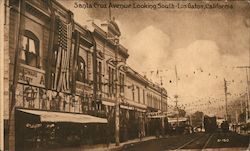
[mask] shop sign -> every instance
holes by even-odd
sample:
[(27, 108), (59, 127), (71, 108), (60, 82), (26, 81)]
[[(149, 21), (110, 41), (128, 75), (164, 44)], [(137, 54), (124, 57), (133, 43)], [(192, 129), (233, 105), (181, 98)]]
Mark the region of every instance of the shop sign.
[(36, 86), (41, 87), (45, 87), (45, 71), (32, 67), (25, 65), (21, 64), (19, 68), (19, 71), (18, 82), (27, 84)]
[(91, 88), (85, 84), (77, 81), (76, 84), (76, 94), (80, 94), (78, 95), (83, 94), (84, 94), (84, 90), (86, 92), (87, 90), (87, 92), (91, 91)]
[(146, 113), (146, 116), (149, 118), (154, 118), (167, 117), (167, 113), (163, 112), (150, 112)]

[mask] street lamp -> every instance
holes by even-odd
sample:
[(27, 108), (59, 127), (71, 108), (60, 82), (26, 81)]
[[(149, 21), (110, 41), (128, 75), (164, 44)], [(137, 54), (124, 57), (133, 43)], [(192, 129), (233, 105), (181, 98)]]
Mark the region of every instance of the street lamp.
[[(248, 97), (247, 95), (248, 101), (247, 102), (248, 106), (247, 109), (248, 107), (248, 112), (245, 114), (248, 115), (250, 110), (249, 96), (250, 98), (249, 94), (250, 96), (249, 92), (250, 88), (249, 90), (249, 85), (250, 83), (248, 77), (250, 76), (250, 18), (249, 16), (246, 20), (245, 18), (245, 24), (246, 26), (249, 30), (249, 62), (248, 69), (249, 75), (248, 73), (249, 76), (247, 76), (247, 90), (248, 88), (247, 93)], [(247, 71), (247, 68), (246, 69)]]

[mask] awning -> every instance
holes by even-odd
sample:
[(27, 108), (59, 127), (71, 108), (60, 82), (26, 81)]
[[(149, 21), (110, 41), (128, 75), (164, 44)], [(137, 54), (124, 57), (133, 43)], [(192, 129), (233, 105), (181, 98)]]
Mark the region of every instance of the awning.
[[(176, 123), (177, 122), (177, 118), (168, 118), (168, 122), (171, 123)], [(188, 119), (184, 117), (180, 117), (179, 119), (178, 117), (178, 122), (186, 122)]]
[(115, 106), (115, 103), (106, 101), (102, 101), (102, 104), (108, 106)]
[(31, 114), (38, 116), (40, 116), (40, 121), (43, 122), (64, 122), (81, 123), (107, 123), (107, 119), (103, 118), (101, 118), (93, 116), (81, 114), (69, 113), (57, 112), (45, 111), (33, 110), (21, 109), (17, 109), (20, 111)]
[(121, 108), (130, 110), (134, 110), (134, 107), (130, 106), (122, 105), (120, 105)]

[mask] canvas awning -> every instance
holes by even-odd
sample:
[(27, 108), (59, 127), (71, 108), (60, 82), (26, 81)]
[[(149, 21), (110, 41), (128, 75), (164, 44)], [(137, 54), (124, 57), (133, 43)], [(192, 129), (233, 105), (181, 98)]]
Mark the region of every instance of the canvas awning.
[(115, 103), (106, 101), (102, 101), (102, 104), (108, 106), (115, 106)]
[(80, 114), (70, 113), (56, 112), (46, 111), (32, 110), (22, 109), (18, 109), (19, 111), (35, 115), (40, 117), (40, 121), (43, 122), (64, 122), (81, 123), (107, 123), (107, 119), (103, 118), (101, 118), (89, 115)]
[[(177, 122), (177, 118), (168, 118), (168, 122), (171, 123), (176, 123)], [(178, 117), (178, 122), (186, 122), (188, 119), (184, 117), (180, 117), (179, 119)]]

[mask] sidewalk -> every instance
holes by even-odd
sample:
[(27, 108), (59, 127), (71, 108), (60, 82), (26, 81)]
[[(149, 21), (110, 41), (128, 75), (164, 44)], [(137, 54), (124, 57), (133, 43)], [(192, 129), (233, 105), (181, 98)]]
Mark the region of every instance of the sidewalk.
[(147, 137), (142, 138), (142, 140), (140, 141), (140, 139), (138, 138), (131, 140), (129, 140), (125, 142), (120, 143), (120, 145), (118, 146), (115, 145), (115, 143), (110, 144), (108, 148), (106, 144), (95, 145), (87, 146), (82, 147), (82, 150), (87, 151), (113, 151), (117, 150), (121, 148), (125, 145), (139, 142), (148, 141), (149, 140), (156, 139), (156, 137), (154, 136), (151, 136)]
[(122, 148), (124, 145), (136, 143), (138, 142), (142, 142), (150, 140), (157, 139), (155, 136), (148, 136), (150, 137), (145, 137), (140, 141), (140, 139), (138, 138), (131, 140), (129, 140), (125, 142), (120, 143), (120, 145), (118, 146), (114, 145), (116, 144), (114, 143), (109, 144), (109, 147), (107, 147), (107, 144), (88, 145), (83, 145), (76, 147), (64, 147), (60, 148), (59, 146), (59, 148), (49, 149), (43, 150), (45, 149), (35, 149), (35, 151), (115, 151)]

